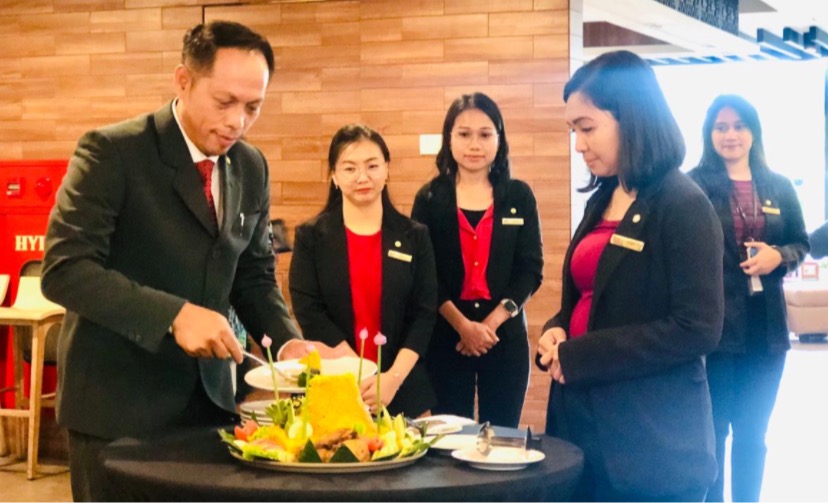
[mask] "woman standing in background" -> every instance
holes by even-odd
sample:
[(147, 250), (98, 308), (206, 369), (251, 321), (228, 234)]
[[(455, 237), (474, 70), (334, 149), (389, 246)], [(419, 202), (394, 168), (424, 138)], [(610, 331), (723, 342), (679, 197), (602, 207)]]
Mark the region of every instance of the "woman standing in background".
[(711, 204), (699, 188), (678, 169), (685, 155), (685, 144), (651, 67), (635, 54), (623, 51), (603, 54), (579, 69), (564, 88), (565, 117), (575, 136), (575, 149), (582, 155), (592, 177), (583, 191), (593, 191), (564, 259), (561, 310), (546, 323), (539, 345), (539, 364), (554, 377), (547, 414), (547, 433), (571, 441), (585, 451), (585, 469), (573, 501), (702, 501), (716, 474), (711, 407), (703, 357), (717, 346), (722, 322), (722, 233)]
[[(345, 348), (357, 357), (363, 342), (358, 336), (364, 329), (367, 333), (364, 352), (366, 358), (376, 362), (378, 350), (373, 338), (379, 331), (388, 338), (383, 350), (380, 398), (391, 414), (403, 413), (410, 417), (427, 415), (436, 400), (421, 359), (428, 347), (436, 314), (436, 282), (434, 256), (427, 229), (399, 213), (391, 203), (387, 189), (389, 150), (381, 135), (365, 125), (352, 124), (343, 127), (333, 137), (328, 155), (329, 171), (331, 177), (328, 200), (321, 214), (296, 228), (289, 280), (293, 309), (305, 337), (323, 341), (332, 347)], [(376, 378), (367, 378), (361, 384), (362, 398), (375, 413), (378, 408)]]
[(529, 346), (523, 305), (540, 286), (542, 278), (543, 255), (536, 201), (530, 187), (524, 182), (510, 178), (509, 151), (502, 115), (495, 102), (482, 93), (462, 95), (452, 103), (444, 120), (441, 149), (436, 158), (439, 175), (419, 190), (414, 203), (412, 217), (428, 226), (437, 264), (439, 315), (425, 363), (439, 400), (434, 412), (473, 418), (476, 389), (480, 422), (516, 427), (519, 423), (529, 376)]
[(719, 469), (718, 478), (708, 494), (708, 501), (723, 501), (725, 446), (730, 429), (733, 434), (731, 453), (731, 485), (733, 501), (759, 501), (766, 453), (765, 436), (776, 398), (790, 344), (786, 320), (786, 307), (782, 286), (784, 274), (796, 269), (810, 249), (800, 206), (792, 184), (785, 178), (771, 171), (765, 161), (761, 126), (756, 109), (741, 96), (723, 95), (716, 98), (708, 110), (703, 127), (704, 148), (700, 164), (689, 174), (708, 196), (718, 215), (725, 239), (723, 266), (725, 313), (722, 337), (718, 349), (707, 358), (707, 371), (712, 401)]

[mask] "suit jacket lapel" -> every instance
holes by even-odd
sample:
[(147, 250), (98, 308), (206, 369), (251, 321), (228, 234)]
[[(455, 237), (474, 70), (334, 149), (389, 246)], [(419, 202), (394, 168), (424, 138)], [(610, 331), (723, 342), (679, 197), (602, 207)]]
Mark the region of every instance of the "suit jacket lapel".
[(390, 256), (389, 252), (393, 250), (399, 253), (412, 255), (413, 261), (413, 250), (395, 215), (391, 215), (386, 208), (383, 214), (382, 239), (382, 280), (381, 303), (381, 325), (383, 334), (389, 335), (395, 332), (394, 327), (397, 320), (394, 319), (395, 307), (402, 300), (403, 296), (399, 291), (400, 279), (396, 273), (401, 263), (399, 259)]
[(644, 249), (640, 251), (629, 249), (612, 243), (608, 243), (599, 260), (598, 267), (596, 273), (590, 317), (590, 321), (595, 318), (594, 313), (609, 279), (612, 277), (614, 271), (626, 256), (632, 253), (643, 253), (647, 245), (643, 235), (645, 226), (649, 216), (649, 206), (647, 194), (639, 194), (626, 213), (613, 234), (623, 238), (627, 238), (644, 243)]
[(228, 234), (232, 232), (237, 215), (240, 215), (241, 200), (240, 181), (240, 174), (241, 166), (231, 158), (232, 148), (229, 154), (221, 157), (219, 161), (220, 171), (220, 179), (223, 186), (222, 194), (223, 200), (223, 212), (220, 232), (223, 234)]
[(336, 274), (323, 280), (330, 283), (329, 291), (341, 292), (341, 300), (335, 307), (340, 310), (339, 318), (346, 320), (346, 328), (345, 333), (352, 336), (354, 325), (353, 303), (351, 289), (349, 262), (346, 231), (341, 208), (324, 217), (328, 222), (325, 232), (330, 234), (321, 241), (331, 244), (325, 248), (325, 261), (333, 265), (332, 270), (341, 271), (341, 274)]
[(210, 209), (204, 193), (201, 179), (194, 165), (182, 133), (175, 120), (172, 112), (171, 103), (168, 103), (154, 114), (154, 120), (158, 137), (160, 157), (167, 165), (176, 170), (173, 181), (173, 188), (179, 195), (184, 203), (210, 234), (214, 237), (218, 234), (210, 214)]

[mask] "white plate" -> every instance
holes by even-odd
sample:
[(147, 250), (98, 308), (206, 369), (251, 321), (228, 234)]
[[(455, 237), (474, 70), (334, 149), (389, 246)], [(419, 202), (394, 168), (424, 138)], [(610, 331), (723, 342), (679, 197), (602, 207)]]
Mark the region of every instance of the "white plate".
[(308, 463), (290, 462), (286, 463), (277, 461), (257, 458), (250, 460), (244, 459), (238, 450), (228, 446), (229, 453), (244, 464), (255, 467), (285, 472), (302, 473), (354, 473), (382, 471), (406, 466), (412, 464), (425, 455), (427, 451), (421, 451), (409, 457), (392, 459), (387, 461), (382, 461), (347, 463)]
[(530, 464), (538, 462), (544, 459), (545, 455), (541, 451), (533, 450), (525, 450), (513, 447), (496, 447), (492, 449), (488, 456), (483, 455), (474, 447), (452, 451), (452, 456), (456, 459), (469, 463), (472, 467), (485, 470), (506, 471), (519, 470), (525, 468)]
[(463, 426), (476, 423), (473, 419), (452, 415), (436, 415), (417, 419), (413, 421), (418, 424), (428, 423), (427, 433), (430, 435), (445, 435), (461, 431)]
[[(477, 447), (476, 446), (477, 435), (458, 434), (451, 434), (443, 437), (432, 445), (430, 448), (440, 451), (448, 451), (447, 453), (452, 451), (469, 449)], [(426, 437), (427, 441), (434, 437)]]
[[(355, 377), (359, 370), (359, 357), (343, 357), (336, 359), (321, 359), (321, 374), (326, 375), (337, 375), (351, 372)], [(260, 366), (247, 372), (244, 378), (249, 385), (260, 389), (273, 390), (272, 378), (270, 369), (265, 366)], [(306, 388), (298, 386), (296, 382), (287, 381), (281, 374), (276, 373), (278, 387), (280, 392), (289, 393), (304, 393)], [(304, 365), (300, 364), (295, 360), (285, 360), (274, 363), (274, 367), (285, 372), (290, 373), (304, 369)], [(364, 358), (362, 368), (362, 375), (363, 379), (376, 373), (378, 366), (373, 362)]]
[(242, 419), (253, 419), (253, 413), (255, 413), (258, 424), (272, 424), (272, 420), (266, 415), (265, 409), (273, 403), (273, 400), (261, 400), (259, 401), (245, 402), (239, 405), (239, 414)]

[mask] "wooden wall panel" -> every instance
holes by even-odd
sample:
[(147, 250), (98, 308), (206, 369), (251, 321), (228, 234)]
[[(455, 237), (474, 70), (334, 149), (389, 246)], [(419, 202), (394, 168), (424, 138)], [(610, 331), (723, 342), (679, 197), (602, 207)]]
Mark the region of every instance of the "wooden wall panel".
[(115, 33), (59, 34), (55, 38), (55, 44), (56, 54), (60, 55), (79, 54), (107, 54), (123, 52), (125, 49), (125, 33)]
[(509, 37), (481, 39), (477, 38), (459, 38), (445, 41), (445, 61), (465, 61), (531, 59), (534, 54), (534, 42), (531, 36)]
[(202, 18), (202, 9), (199, 7), (171, 7), (162, 9), (162, 20), (161, 27), (167, 29), (179, 28), (182, 33), (187, 29), (201, 22)]
[(360, 40), (363, 42), (380, 42), (397, 41), (402, 40), (402, 18), (391, 18), (389, 19), (373, 19), (360, 21)]
[(449, 40), (458, 38), (479, 37), (486, 37), (488, 33), (488, 16), (484, 14), (464, 14), (462, 15), (445, 15), (438, 17), (408, 17), (402, 18), (402, 38), (406, 40), (431, 39)]
[(357, 0), (330, 2), (325, 1), (321, 2), (294, 2), (296, 3), (285, 2), (282, 7), (283, 13), (283, 19), (285, 23), (302, 22), (307, 22), (328, 23), (357, 21), (361, 20), (360, 13), (361, 2)]
[(59, 56), (24, 57), (17, 60), (19, 62), (18, 69), (22, 78), (59, 76), (87, 75), (91, 73), (91, 56), (86, 54), (81, 55)]
[(90, 32), (90, 14), (83, 12), (75, 13), (60, 13), (21, 17), (16, 20), (21, 30), (26, 33), (31, 34), (49, 34), (53, 35), (59, 33), (80, 33), (84, 34)]
[(132, 31), (152, 30), (157, 28), (161, 25), (162, 9), (158, 8), (151, 9), (141, 9), (92, 12), (89, 17), (90, 29), (91, 33), (104, 32), (109, 32), (122, 33)]
[(446, 14), (474, 12), (492, 13), (497, 12), (516, 12), (529, 11), (533, 10), (533, 0), (452, 0), (446, 2), (445, 9)]
[[(263, 150), (271, 168), (272, 216), (285, 219), (291, 239), (294, 226), (318, 213), (327, 195), (327, 151), (331, 135), (347, 122), (363, 121), (383, 133), (393, 153), (389, 189), (400, 210), (408, 212), (418, 188), (436, 173), (433, 156), (419, 155), (420, 134), (440, 134), (446, 108), (458, 95), (479, 90), (493, 96), (503, 111), (511, 146), (514, 174), (532, 185), (539, 203), (544, 240), (545, 282), (527, 308), (533, 349), (543, 323), (558, 309), (560, 290), (560, 269), (569, 236), (569, 133), (563, 118), (562, 88), (569, 76), (569, 0), (328, 0), (4, 0), (0, 12), (0, 136), (6, 158), (69, 158), (79, 136), (86, 130), (153, 110), (173, 97), (172, 71), (179, 62), (183, 31), (202, 20), (231, 19), (248, 24), (270, 38), (278, 67), (259, 121), (249, 133), (249, 140)], [(549, 378), (534, 369), (522, 421), (540, 430), (544, 425)], [(279, 255), (277, 278), (286, 282), (291, 253)]]
[[(127, 53), (123, 53), (95, 54), (89, 57), (90, 61), (90, 68), (87, 73), (98, 75), (141, 75), (146, 74), (167, 75), (163, 54), (156, 52), (133, 52)], [(168, 83), (171, 82), (172, 76), (169, 76)]]

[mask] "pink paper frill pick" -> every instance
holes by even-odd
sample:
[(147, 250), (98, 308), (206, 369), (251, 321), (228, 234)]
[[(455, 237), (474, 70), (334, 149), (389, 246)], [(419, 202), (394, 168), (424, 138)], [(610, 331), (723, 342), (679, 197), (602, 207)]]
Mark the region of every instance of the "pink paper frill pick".
[(376, 383), (377, 405), (377, 426), (379, 430), (382, 414), (383, 406), (381, 398), (381, 385), (382, 363), (382, 346), (386, 344), (387, 340), (386, 336), (378, 332), (374, 338), (374, 342), (377, 347), (377, 372)]
[(274, 394), (275, 401), (279, 401), (279, 394), (276, 374), (274, 368), (274, 364), (272, 356), (271, 348), (272, 344), (272, 339), (268, 336), (265, 333), (262, 338), (261, 346), (265, 349), (270, 367), (269, 369), (270, 371)]
[(364, 350), (365, 342), (368, 337), (368, 332), (366, 328), (363, 328), (359, 333), (358, 337), (360, 340), (360, 349), (359, 360), (358, 375), (357, 384), (359, 385), (362, 380), (362, 371), (364, 355)]

